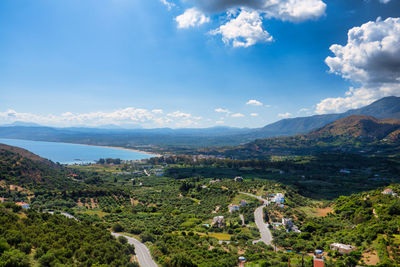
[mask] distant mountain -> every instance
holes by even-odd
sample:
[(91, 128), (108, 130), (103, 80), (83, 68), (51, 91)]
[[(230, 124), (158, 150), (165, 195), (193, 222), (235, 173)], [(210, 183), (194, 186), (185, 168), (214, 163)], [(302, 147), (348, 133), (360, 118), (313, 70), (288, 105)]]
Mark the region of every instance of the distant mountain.
[(400, 120), (394, 119), (377, 119), (371, 116), (366, 116), (353, 115), (337, 120), (323, 127), (317, 129), (309, 133), (287, 137), (279, 137), (260, 139), (254, 141), (243, 145), (229, 148), (204, 151), (205, 153), (223, 155), (234, 158), (267, 158), (272, 155), (310, 155), (318, 153), (327, 152), (370, 153), (368, 154), (381, 153), (398, 153), (400, 145)]
[(400, 97), (385, 97), (365, 107), (358, 109), (350, 110), (344, 113), (338, 114), (317, 115), (309, 117), (303, 117), (281, 120), (261, 128), (252, 129), (244, 128), (218, 127), (204, 128), (192, 128), (174, 129), (168, 128), (146, 129), (121, 129), (110, 125), (104, 128), (92, 128), (80, 127), (58, 128), (39, 126), (27, 126), (17, 122), (15, 126), (0, 127), (0, 138), (24, 139), (31, 140), (60, 142), (127, 147), (128, 148), (136, 148), (156, 152), (169, 152), (173, 153), (179, 151), (183, 152), (189, 149), (202, 147), (236, 145), (244, 144), (259, 139), (281, 136), (290, 136), (300, 134), (305, 134), (311, 131), (322, 127), (336, 120), (352, 115), (374, 116), (379, 119), (400, 119)]
[(262, 138), (276, 136), (286, 136), (298, 134), (304, 134), (321, 127), (334, 121), (352, 115), (359, 115), (372, 116), (379, 119), (400, 119), (400, 97), (391, 96), (380, 99), (367, 106), (357, 109), (350, 110), (344, 113), (336, 114), (316, 115), (308, 117), (302, 117), (286, 119), (281, 120), (254, 131), (251, 135), (256, 138)]
[(398, 141), (395, 137), (394, 133), (400, 130), (400, 120), (392, 119), (386, 119), (380, 120), (370, 116), (365, 116), (354, 115), (335, 121), (321, 128), (317, 129), (306, 135), (307, 138), (312, 139), (330, 139), (334, 138), (347, 139), (360, 139), (374, 141), (386, 139), (392, 141)]
[(1, 125), (1, 127), (5, 127), (3, 126), (10, 127), (19, 126), (32, 127), (36, 127), (40, 126), (38, 127), (42, 126), (36, 123), (30, 122), (16, 121), (10, 124)]

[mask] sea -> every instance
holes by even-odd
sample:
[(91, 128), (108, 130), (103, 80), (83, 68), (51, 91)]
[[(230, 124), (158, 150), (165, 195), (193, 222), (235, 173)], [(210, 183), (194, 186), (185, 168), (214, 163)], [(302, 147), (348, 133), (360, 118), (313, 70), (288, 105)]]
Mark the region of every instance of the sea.
[(118, 158), (122, 160), (140, 160), (155, 157), (156, 155), (118, 148), (105, 147), (66, 143), (24, 140), (16, 139), (6, 139), (0, 138), (0, 143), (18, 147), (25, 149), (44, 158), (48, 159), (54, 162), (58, 162), (62, 164), (80, 164), (93, 163), (102, 158), (111, 158), (115, 159)]

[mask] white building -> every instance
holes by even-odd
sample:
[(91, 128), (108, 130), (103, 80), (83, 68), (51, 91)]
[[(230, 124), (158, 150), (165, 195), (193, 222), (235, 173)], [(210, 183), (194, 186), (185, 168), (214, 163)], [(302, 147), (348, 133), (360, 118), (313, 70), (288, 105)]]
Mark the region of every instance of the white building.
[(213, 225), (217, 225), (219, 227), (223, 227), (224, 223), (224, 216), (217, 216), (213, 218)]
[(349, 245), (338, 243), (334, 243), (330, 244), (330, 249), (336, 251), (337, 251), (341, 254), (346, 254), (356, 250), (356, 247), (351, 245)]
[(394, 190), (390, 189), (386, 189), (381, 193), (387, 195), (397, 196), (397, 194), (392, 191)]
[(272, 202), (279, 203), (283, 204), (285, 201), (285, 199), (284, 194), (280, 193), (278, 193), (273, 197)]
[(237, 211), (240, 210), (240, 206), (238, 205), (236, 205), (230, 204), (228, 207), (229, 212), (232, 213), (233, 211)]
[(282, 218), (282, 225), (291, 227), (293, 224), (293, 222), (291, 218)]

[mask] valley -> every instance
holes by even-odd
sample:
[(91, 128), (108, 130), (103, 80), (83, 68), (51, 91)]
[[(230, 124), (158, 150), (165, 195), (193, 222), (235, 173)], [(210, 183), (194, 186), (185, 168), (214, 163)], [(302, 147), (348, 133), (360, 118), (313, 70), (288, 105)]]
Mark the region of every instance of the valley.
[[(130, 244), (138, 246), (136, 254), (141, 253), (139, 246), (146, 246), (155, 262), (163, 266), (236, 266), (238, 257), (245, 257), (248, 266), (286, 266), (289, 260), (292, 264), (304, 262), (304, 266), (312, 266), (314, 250), (319, 249), (325, 252), (325, 266), (335, 266), (368, 263), (374, 255), (379, 263), (394, 264), (398, 261), (397, 238), (399, 228), (390, 226), (399, 225), (400, 214), (396, 212), (400, 199), (382, 194), (383, 190), (389, 188), (396, 194), (400, 193), (397, 164), (394, 156), (378, 158), (351, 154), (328, 154), (309, 156), (275, 157), (270, 160), (242, 160), (207, 158), (200, 159), (196, 156), (165, 156), (142, 161), (77, 165), (55, 165), (25, 152), (21, 156), (15, 148), (4, 146), (1, 151), (1, 196), (6, 199), (4, 208), (11, 207), (17, 202), (25, 202), (29, 204), (28, 212), (45, 211), (68, 212), (79, 220), (78, 224), (90, 225), (126, 236)], [(334, 243), (348, 244), (358, 248), (349, 254), (335, 253), (329, 246)], [(129, 265), (142, 264), (144, 256), (135, 256), (131, 249)], [(6, 232), (2, 232), (4, 240), (15, 249), (19, 248), (19, 243), (9, 243)], [(57, 252), (52, 262), (67, 263)], [(26, 253), (25, 259), (35, 263), (35, 254)], [(280, 194), (284, 197), (279, 200), (274, 199)], [(143, 243), (130, 241), (131, 237)]]

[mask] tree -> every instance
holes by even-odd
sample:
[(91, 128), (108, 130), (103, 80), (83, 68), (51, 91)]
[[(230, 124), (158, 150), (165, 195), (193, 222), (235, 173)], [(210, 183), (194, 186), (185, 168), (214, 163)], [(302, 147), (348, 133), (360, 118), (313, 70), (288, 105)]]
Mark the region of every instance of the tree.
[(120, 243), (125, 244), (128, 242), (127, 238), (123, 236), (118, 236), (118, 238), (117, 238)]
[(112, 230), (115, 232), (123, 232), (124, 230), (124, 229), (121, 224), (117, 223), (112, 226)]
[(10, 249), (12, 250), (5, 251), (0, 258), (0, 266), (9, 267), (26, 267), (30, 266), (29, 256), (20, 251), (16, 249)]
[(180, 253), (173, 256), (172, 259), (166, 261), (165, 265), (169, 267), (196, 267), (199, 266), (192, 262), (191, 258), (185, 254), (181, 253)]

